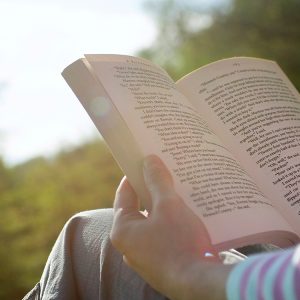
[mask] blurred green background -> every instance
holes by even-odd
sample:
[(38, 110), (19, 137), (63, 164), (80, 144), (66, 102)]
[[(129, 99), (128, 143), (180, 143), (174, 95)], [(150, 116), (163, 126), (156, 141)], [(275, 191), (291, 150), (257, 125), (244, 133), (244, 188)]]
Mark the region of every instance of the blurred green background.
[[(30, 288), (38, 281), (50, 250), (60, 230), (69, 217), (79, 211), (111, 206), (116, 188), (121, 178), (122, 174), (100, 138), (96, 138), (70, 149), (63, 150), (50, 157), (37, 157), (23, 163), (12, 166), (0, 161), (0, 267), (0, 299), (21, 299)], [(198, 67), (221, 58), (236, 56), (254, 56), (276, 60), (297, 88), (300, 89), (300, 0), (237, 0), (216, 2), (212, 5), (197, 5), (196, 2), (183, 4), (179, 1), (166, 1), (145, 2), (145, 10), (154, 20), (158, 30), (158, 35), (152, 45), (136, 54), (150, 59), (165, 68), (175, 80)]]

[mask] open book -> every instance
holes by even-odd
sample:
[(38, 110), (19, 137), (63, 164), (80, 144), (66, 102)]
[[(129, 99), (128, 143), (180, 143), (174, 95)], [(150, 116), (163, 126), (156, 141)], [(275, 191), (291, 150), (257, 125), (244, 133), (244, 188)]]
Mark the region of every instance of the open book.
[(145, 59), (120, 55), (87, 55), (67, 67), (62, 74), (88, 113), (110, 148), (115, 158), (146, 207), (151, 210), (143, 180), (141, 164), (144, 157), (149, 154), (156, 154), (165, 162), (172, 174), (177, 192), (191, 209), (204, 223), (217, 250), (222, 250), (257, 243), (270, 243), (283, 247), (299, 242), (300, 230), (300, 99), (299, 94), (277, 64), (267, 60), (251, 58), (234, 58), (222, 60), (208, 65), (192, 72), (175, 83), (164, 70)]

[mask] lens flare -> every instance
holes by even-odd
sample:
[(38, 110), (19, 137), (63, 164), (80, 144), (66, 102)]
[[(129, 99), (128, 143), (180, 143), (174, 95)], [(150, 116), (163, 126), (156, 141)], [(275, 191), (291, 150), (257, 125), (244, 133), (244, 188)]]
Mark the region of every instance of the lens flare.
[(95, 116), (98, 117), (102, 117), (106, 115), (109, 111), (110, 107), (110, 103), (108, 99), (102, 95), (91, 100), (89, 106), (90, 104), (90, 109)]

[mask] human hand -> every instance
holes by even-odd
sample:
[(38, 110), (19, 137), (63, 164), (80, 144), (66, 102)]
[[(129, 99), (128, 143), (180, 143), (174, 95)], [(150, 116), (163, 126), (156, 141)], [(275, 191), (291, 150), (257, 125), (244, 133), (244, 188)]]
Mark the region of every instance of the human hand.
[[(169, 172), (158, 157), (152, 155), (146, 158), (144, 166), (144, 179), (152, 200), (152, 209), (147, 217), (139, 211), (139, 203), (136, 195), (126, 178), (123, 179), (117, 191), (114, 206), (114, 221), (111, 236), (112, 243), (123, 255), (124, 261), (138, 273), (155, 289), (172, 299), (188, 299), (189, 291), (185, 290), (193, 283), (200, 286), (196, 279), (205, 273), (209, 274), (209, 267), (219, 265), (208, 261), (216, 261), (217, 255), (214, 251), (208, 234), (202, 222), (184, 203), (174, 189), (172, 178)], [(205, 258), (206, 252), (214, 253), (214, 257)]]

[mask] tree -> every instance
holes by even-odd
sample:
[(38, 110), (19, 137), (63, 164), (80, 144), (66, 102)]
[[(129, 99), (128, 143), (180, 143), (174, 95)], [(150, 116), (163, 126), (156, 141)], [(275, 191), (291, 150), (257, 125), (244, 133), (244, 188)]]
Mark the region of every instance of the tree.
[[(254, 56), (276, 60), (288, 75), (298, 89), (300, 89), (300, 54), (299, 50), (300, 44), (300, 2), (296, 0), (255, 0), (251, 1), (235, 0), (223, 2), (219, 7), (209, 7), (203, 10), (200, 6), (187, 7), (170, 0), (164, 2), (159, 6), (152, 4), (151, 8), (159, 22), (160, 33), (154, 46), (141, 52), (141, 55), (151, 59), (162, 65), (176, 79), (198, 67), (210, 62), (227, 57), (238, 56)], [(197, 20), (206, 20), (206, 26), (198, 29), (190, 25)]]
[(0, 254), (1, 267), (0, 282), (0, 299), (21, 299), (34, 285), (40, 277), (48, 255), (64, 223), (76, 212), (112, 206), (115, 190), (122, 176), (121, 172), (102, 140), (89, 142), (74, 149), (60, 152), (52, 158), (37, 157), (13, 168), (8, 168), (0, 162), (0, 186), (1, 196), (0, 207), (1, 211), (0, 226), (0, 237), (1, 241)]

